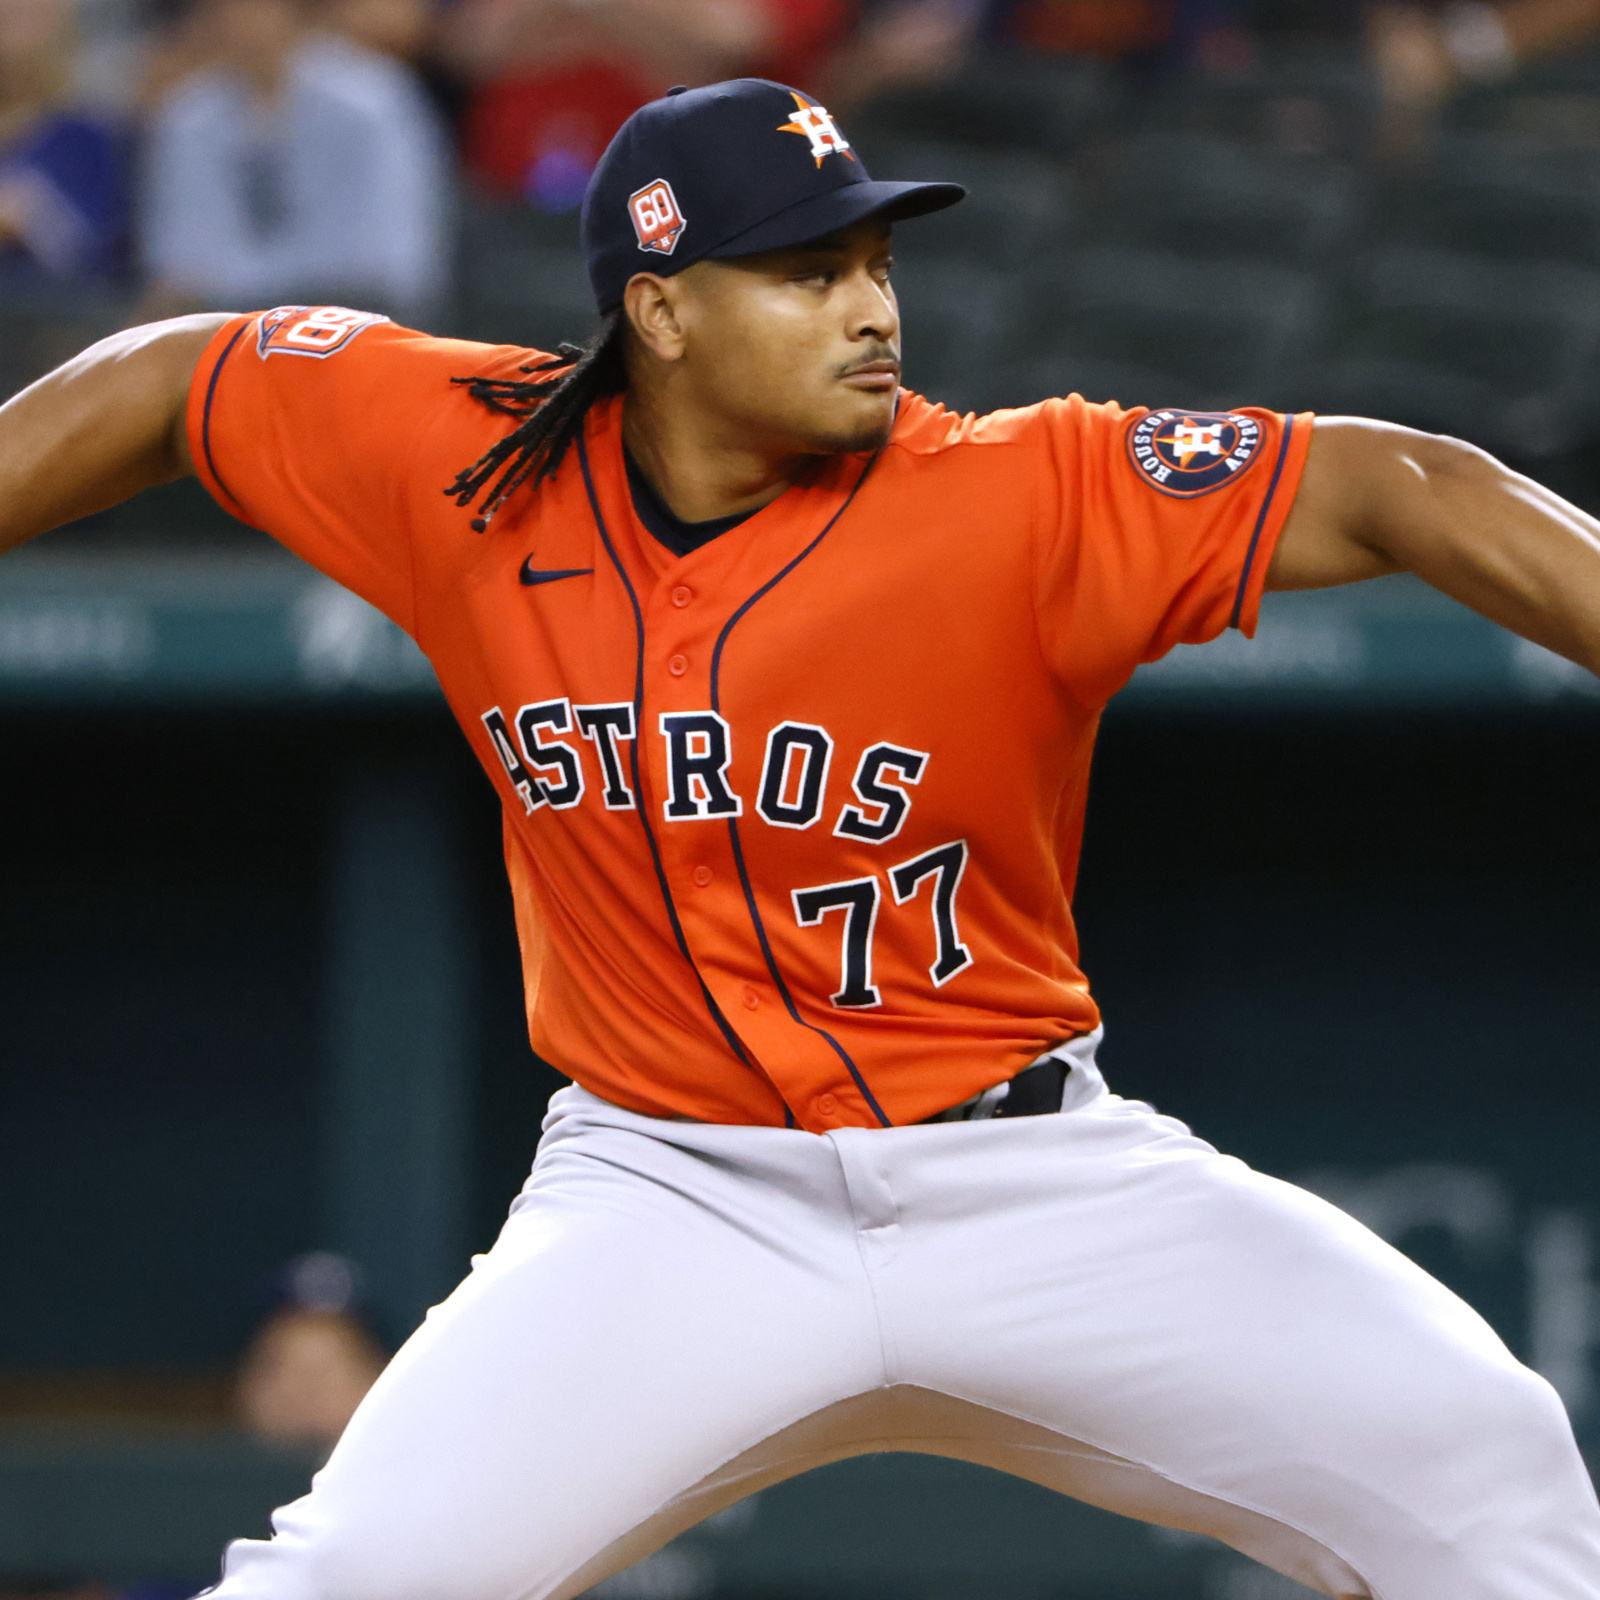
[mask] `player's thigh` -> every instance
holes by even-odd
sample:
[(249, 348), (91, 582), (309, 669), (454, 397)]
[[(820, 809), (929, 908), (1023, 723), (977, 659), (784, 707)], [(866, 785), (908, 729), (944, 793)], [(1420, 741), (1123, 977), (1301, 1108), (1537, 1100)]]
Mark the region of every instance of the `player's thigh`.
[(360, 1408), (310, 1495), (277, 1513), (273, 1541), (233, 1546), (219, 1596), (294, 1600), (533, 1600), (562, 1590), (564, 1580), (740, 1452), (882, 1375), (871, 1312), (847, 1231), (815, 1226), (820, 1211), (718, 1164), (639, 1136), (604, 1128), (541, 1157), (526, 1195), (492, 1251), (403, 1348)]
[[(950, 1162), (941, 1185), (900, 1174), (904, 1246), (888, 1276), (901, 1377), (1046, 1426), (1219, 1500), (1268, 1514), (1336, 1551), (1387, 1600), (1438, 1595), (1571, 1597), (1600, 1591), (1600, 1514), (1558, 1400), (1463, 1302), (1349, 1217), (1306, 1192), (1255, 1173), (1141, 1107), (1113, 1099), (1090, 1111), (1018, 1123), (968, 1163)], [(987, 1235), (962, 1223), (919, 1229), (918, 1213), (972, 1205), (987, 1186), (996, 1194)]]

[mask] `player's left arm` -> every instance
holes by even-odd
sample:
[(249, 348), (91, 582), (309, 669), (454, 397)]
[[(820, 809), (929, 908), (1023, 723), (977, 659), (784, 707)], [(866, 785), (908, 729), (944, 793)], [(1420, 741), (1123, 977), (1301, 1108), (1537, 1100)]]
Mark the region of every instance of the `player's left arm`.
[(1266, 588), (1280, 590), (1326, 587), (1406, 570), (1501, 625), (1600, 674), (1600, 522), (1534, 481), (1511, 471), (1485, 452), (1462, 442), (1363, 418), (1318, 418), (1297, 495), (1268, 570)]

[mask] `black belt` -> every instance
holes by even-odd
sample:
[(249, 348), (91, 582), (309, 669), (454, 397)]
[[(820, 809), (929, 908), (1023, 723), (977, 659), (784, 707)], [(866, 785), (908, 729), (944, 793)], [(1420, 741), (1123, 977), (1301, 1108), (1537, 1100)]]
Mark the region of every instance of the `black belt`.
[(1005, 1086), (1006, 1092), (992, 1111), (981, 1108), (988, 1095), (981, 1094), (926, 1119), (930, 1123), (1027, 1116), (1058, 1113), (1061, 1109), (1070, 1063), (1050, 1055), (1038, 1061), (1015, 1076)]

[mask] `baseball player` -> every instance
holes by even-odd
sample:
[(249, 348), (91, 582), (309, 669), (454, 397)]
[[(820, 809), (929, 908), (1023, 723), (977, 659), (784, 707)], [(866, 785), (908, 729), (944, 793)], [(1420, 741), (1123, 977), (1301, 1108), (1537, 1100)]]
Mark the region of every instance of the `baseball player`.
[(874, 182), (826, 108), (778, 84), (745, 79), (661, 98), (624, 126), (590, 183), (583, 231), (602, 327), (589, 347), (551, 355), (435, 339), (341, 307), (188, 318), (105, 340), (0, 410), (0, 543), (10, 544), (183, 472), (414, 635), (502, 799), (533, 1046), (574, 1080), (554, 1097), (531, 1175), (494, 1247), (392, 1360), (306, 1497), (279, 1511), (272, 1540), (232, 1545), (217, 1596), (234, 1600), (565, 1600), (763, 1484), (866, 1450), (928, 1451), (995, 1466), (1134, 1517), (1212, 1535), (1325, 1595), (1380, 1600), (1593, 1600), (1600, 1592), (1600, 1510), (1557, 1399), (1462, 1302), (1336, 1208), (1222, 1155), (1170, 1118), (1109, 1092), (1095, 1065), (1101, 1022), (1079, 967), (1070, 904), (1098, 713), (1141, 661), (1255, 623), (1262, 590), (1337, 584), (1403, 568), (1573, 661), (1600, 666), (1600, 523), (1466, 445), (1364, 420), (1132, 410), (1070, 398), (964, 418), (901, 389), (889, 226), (961, 198), (954, 185)]

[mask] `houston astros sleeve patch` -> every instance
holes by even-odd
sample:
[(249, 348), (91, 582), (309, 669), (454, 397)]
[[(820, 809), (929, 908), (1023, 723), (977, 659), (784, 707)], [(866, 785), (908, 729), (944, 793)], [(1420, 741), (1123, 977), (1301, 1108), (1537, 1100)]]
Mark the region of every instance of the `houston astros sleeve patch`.
[(1251, 416), (1233, 413), (1210, 413), (1165, 409), (1147, 413), (1128, 428), (1127, 447), (1132, 464), (1153, 488), (1178, 498), (1193, 498), (1213, 492), (1238, 478), (1258, 457), (1262, 441), (1262, 425)]

